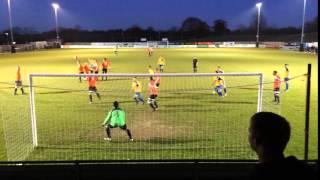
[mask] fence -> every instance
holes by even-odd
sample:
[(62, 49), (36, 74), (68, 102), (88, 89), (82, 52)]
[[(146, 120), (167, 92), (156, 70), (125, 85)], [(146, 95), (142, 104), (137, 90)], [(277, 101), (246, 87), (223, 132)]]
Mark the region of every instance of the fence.
[[(59, 46), (59, 44), (57, 44), (54, 42), (40, 41), (36, 41), (38, 42), (33, 42), (26, 44), (15, 44), (14, 47), (16, 52), (34, 51), (37, 50), (45, 49), (58, 48)], [(12, 50), (12, 46), (10, 45), (0, 45), (0, 53), (11, 52)]]
[[(236, 42), (232, 41), (226, 42), (200, 42), (186, 43), (172, 42), (168, 42), (164, 43), (163, 41), (153, 41), (151, 42), (103, 42), (81, 43), (66, 43), (60, 47), (63, 48), (117, 48), (146, 48), (150, 47), (159, 48), (256, 48), (256, 42)], [(291, 50), (299, 50), (299, 45), (294, 46), (289, 43), (283, 42), (261, 42), (260, 47), (263, 48), (269, 48)], [(305, 46), (313, 46), (317, 48), (319, 43), (315, 42), (307, 42)]]

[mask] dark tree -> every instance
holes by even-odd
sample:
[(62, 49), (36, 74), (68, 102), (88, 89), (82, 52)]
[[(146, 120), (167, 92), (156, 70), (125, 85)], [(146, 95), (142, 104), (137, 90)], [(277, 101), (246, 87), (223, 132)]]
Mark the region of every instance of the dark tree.
[(182, 24), (181, 30), (183, 31), (184, 35), (190, 38), (198, 38), (206, 36), (210, 33), (210, 29), (208, 24), (200, 19), (195, 17), (190, 17), (186, 19), (185, 19)]
[(148, 40), (154, 40), (158, 39), (157, 34), (159, 33), (155, 31), (153, 27), (147, 27), (146, 31), (145, 29), (146, 37)]
[(226, 34), (230, 32), (230, 30), (227, 26), (227, 22), (226, 21), (221, 19), (218, 19), (214, 21), (212, 29), (215, 35), (221, 35)]
[(132, 26), (125, 31), (126, 35), (128, 41), (140, 41), (140, 38), (145, 37), (145, 34), (142, 28), (137, 25), (134, 25)]

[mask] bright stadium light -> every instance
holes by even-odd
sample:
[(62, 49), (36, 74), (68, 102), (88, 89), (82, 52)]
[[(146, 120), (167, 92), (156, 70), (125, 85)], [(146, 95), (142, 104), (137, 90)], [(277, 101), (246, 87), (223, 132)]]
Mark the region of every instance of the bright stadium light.
[(56, 3), (52, 3), (52, 7), (56, 10), (57, 10), (61, 7)]
[(258, 14), (257, 27), (256, 44), (256, 47), (259, 48), (259, 41), (260, 27), (260, 19), (261, 11), (262, 3), (260, 2), (261, 3), (257, 3), (256, 6), (258, 10)]
[(261, 3), (257, 3), (256, 6), (257, 8), (261, 8), (262, 7), (262, 3), (260, 2)]
[(301, 35), (300, 46), (300, 51), (304, 51), (304, 44), (303, 46), (304, 40), (304, 35), (305, 21), (306, 7), (306, 0), (304, 0), (303, 12), (302, 25)]
[(56, 30), (56, 35), (57, 43), (59, 41), (59, 37), (58, 24), (58, 9), (60, 8), (59, 4), (55, 3), (52, 3), (52, 6), (54, 10), (55, 16)]
[(11, 43), (14, 44), (13, 41), (14, 43), (13, 30), (12, 20), (11, 9), (11, 0), (8, 0), (7, 2), (8, 6), (9, 20), (10, 31), (11, 39)]

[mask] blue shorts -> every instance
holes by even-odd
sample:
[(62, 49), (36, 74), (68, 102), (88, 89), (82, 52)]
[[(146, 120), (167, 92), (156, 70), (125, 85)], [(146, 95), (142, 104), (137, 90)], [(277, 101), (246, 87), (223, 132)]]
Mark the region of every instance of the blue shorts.
[(223, 88), (223, 86), (221, 85), (217, 86), (214, 88), (217, 90), (222, 90)]
[(283, 79), (285, 80), (283, 81), (289, 81), (289, 78), (287, 77)]

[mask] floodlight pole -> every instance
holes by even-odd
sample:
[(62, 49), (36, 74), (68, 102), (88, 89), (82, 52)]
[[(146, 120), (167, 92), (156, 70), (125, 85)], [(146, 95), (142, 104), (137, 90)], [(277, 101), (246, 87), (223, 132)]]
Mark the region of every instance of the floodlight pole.
[(258, 15), (257, 24), (257, 28), (256, 43), (256, 48), (259, 48), (259, 41), (260, 27), (260, 23), (261, 9), (262, 3), (260, 2), (261, 3), (257, 3), (256, 6), (258, 10)]
[(304, 42), (304, 36), (305, 22), (306, 7), (306, 1), (308, 0), (304, 0), (303, 12), (302, 25), (301, 34), (300, 47), (300, 51), (304, 51), (304, 44), (303, 46)]
[(9, 20), (10, 33), (11, 39), (11, 44), (13, 45), (14, 44), (13, 29), (12, 17), (11, 12), (11, 0), (8, 0), (7, 2), (8, 6)]
[(52, 6), (54, 10), (55, 16), (56, 31), (56, 39), (58, 43), (60, 38), (59, 36), (58, 23), (58, 13), (59, 5), (55, 3), (53, 3)]

